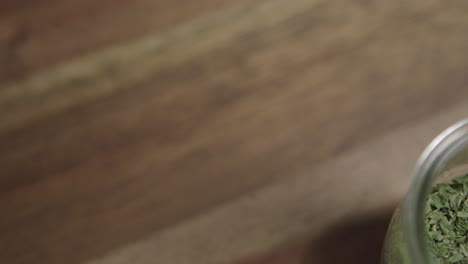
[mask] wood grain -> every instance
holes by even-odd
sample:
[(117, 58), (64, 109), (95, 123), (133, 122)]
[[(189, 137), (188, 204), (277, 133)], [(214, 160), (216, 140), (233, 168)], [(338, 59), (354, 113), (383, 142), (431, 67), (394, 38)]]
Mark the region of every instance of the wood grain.
[[(0, 219), (0, 261), (7, 263), (81, 263), (143, 239), (243, 195), (248, 195), (259, 188), (292, 178), (390, 131), (443, 110), (452, 105), (464, 103), (468, 93), (466, 71), (468, 64), (468, 21), (465, 16), (468, 6), (464, 1), (453, 1), (451, 5), (435, 1), (291, 1), (279, 0), (223, 2), (214, 0), (165, 2), (155, 1), (62, 1), (44, 1), (8, 4), (0, 13), (0, 207), (4, 213)], [(323, 187), (324, 176), (318, 175), (313, 179), (319, 189)]]
[(115, 1), (106, 0), (97, 2), (88, 0), (80, 1), (68, 0), (64, 1), (48, 0), (33, 1), (5, 1), (0, 12), (0, 67), (5, 68), (0, 74), (0, 80), (17, 80), (25, 77), (34, 72), (44, 70), (51, 65), (60, 65), (59, 63), (76, 58), (89, 52), (139, 37), (148, 33), (157, 34), (165, 31), (172, 26), (182, 23), (229, 5), (229, 1), (210, 0), (192, 1), (183, 0), (173, 1), (157, 1), (139, 0), (130, 2), (121, 0)]
[(466, 115), (468, 105), (464, 103), (439, 113), (393, 130), (316, 166), (275, 182), (191, 219), (153, 234), (149, 238), (112, 252), (107, 256), (88, 263), (93, 264), (161, 263), (202, 264), (226, 263), (243, 264), (289, 263), (293, 264), (327, 263), (334, 264), (342, 263), (371, 264), (378, 263), (380, 248), (386, 229), (386, 225), (393, 210), (406, 191), (413, 167), (419, 155), (435, 135), (448, 126)]

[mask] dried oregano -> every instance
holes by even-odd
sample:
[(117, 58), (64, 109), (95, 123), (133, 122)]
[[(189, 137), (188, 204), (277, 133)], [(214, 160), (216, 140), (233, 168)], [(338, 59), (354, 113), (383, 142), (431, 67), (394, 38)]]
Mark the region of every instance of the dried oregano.
[(439, 184), (433, 188), (433, 192), (428, 196), (425, 212), (425, 221), (426, 235), (429, 246), (429, 251), (438, 264), (459, 264), (468, 263), (468, 175), (458, 178), (448, 183)]

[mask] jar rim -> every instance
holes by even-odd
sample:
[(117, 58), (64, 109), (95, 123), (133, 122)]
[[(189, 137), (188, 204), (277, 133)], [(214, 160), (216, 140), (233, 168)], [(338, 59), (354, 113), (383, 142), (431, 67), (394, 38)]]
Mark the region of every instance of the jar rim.
[(424, 225), (424, 206), (426, 198), (432, 188), (432, 184), (451, 155), (456, 152), (462, 147), (468, 145), (468, 118), (454, 124), (442, 132), (429, 144), (420, 157), (415, 167), (412, 178), (409, 190), (403, 205), (402, 220), (404, 237), (411, 264), (426, 264), (433, 263), (425, 246)]

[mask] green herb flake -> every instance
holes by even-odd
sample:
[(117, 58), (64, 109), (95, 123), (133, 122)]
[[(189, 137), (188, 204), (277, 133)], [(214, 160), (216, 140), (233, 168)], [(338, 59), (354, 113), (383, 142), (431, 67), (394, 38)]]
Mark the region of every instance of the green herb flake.
[(434, 257), (437, 264), (459, 264), (468, 263), (468, 174), (454, 180), (448, 183), (438, 184), (427, 198), (425, 209), (425, 218), (426, 236), (428, 243), (430, 254)]

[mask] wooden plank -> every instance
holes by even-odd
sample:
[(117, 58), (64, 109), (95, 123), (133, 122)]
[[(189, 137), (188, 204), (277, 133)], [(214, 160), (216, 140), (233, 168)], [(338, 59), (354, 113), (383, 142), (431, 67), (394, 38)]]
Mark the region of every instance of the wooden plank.
[[(282, 79), (298, 71), (314, 62), (318, 70), (327, 72), (348, 66), (354, 58), (363, 67), (372, 67), (376, 64), (381, 64), (378, 59), (389, 60), (389, 65), (377, 65), (382, 69), (366, 69), (374, 71), (373, 79), (389, 72), (396, 74), (406, 74), (406, 69), (418, 65), (413, 74), (423, 75), (441, 65), (450, 68), (458, 68), (463, 66), (462, 56), (439, 54), (441, 50), (454, 50), (453, 54), (462, 53), (466, 45), (454, 37), (464, 29), (465, 24), (457, 21), (456, 15), (452, 19), (426, 11), (427, 16), (435, 16), (430, 22), (417, 24), (402, 31), (400, 27), (409, 21), (400, 18), (400, 22), (388, 25), (385, 19), (389, 12), (370, 10), (368, 16), (355, 17), (351, 15), (342, 14), (330, 4), (319, 6), (314, 3), (298, 4), (288, 8), (285, 3), (272, 1), (249, 9), (239, 8), (176, 29), (165, 35), (157, 35), (88, 56), (76, 62), (60, 65), (44, 74), (39, 74), (17, 82), (2, 84), (0, 91), (0, 117), (3, 121), (2, 129), (11, 128), (34, 118), (78, 104), (84, 100), (92, 100), (96, 97), (107, 95), (123, 87), (130, 87), (161, 72), (176, 75), (179, 65), (191, 65), (194, 70), (204, 71), (205, 76), (222, 79), (217, 81), (232, 82), (232, 78), (253, 78), (267, 80), (281, 74)], [(441, 33), (447, 35), (445, 43), (419, 32), (425, 32), (452, 22), (458, 26)], [(343, 16), (341, 23), (326, 23), (327, 16), (322, 15), (328, 13), (330, 18)], [(401, 60), (387, 58), (389, 52), (394, 52), (393, 56), (410, 54), (408, 58)], [(329, 56), (334, 59), (340, 58), (338, 63), (328, 63), (322, 66), (317, 62), (321, 60), (327, 61)], [(418, 81), (433, 85), (433, 76), (422, 76)], [(370, 50), (362, 58), (359, 50), (370, 46)], [(386, 51), (385, 41), (398, 46)], [(406, 46), (406, 36), (415, 42), (414, 46)], [(272, 12), (279, 9), (285, 10), (280, 15), (272, 16)], [(406, 15), (411, 18), (419, 13), (414, 12)], [(363, 78), (358, 74), (353, 74), (352, 78)], [(300, 34), (308, 25), (307, 34)], [(377, 32), (391, 30), (391, 34)], [(339, 57), (350, 52), (345, 59)], [(390, 76), (384, 76), (383, 81), (387, 81)], [(428, 47), (419, 51), (418, 46)], [(454, 81), (460, 80), (460, 76), (455, 76)], [(368, 40), (375, 37), (381, 38), (373, 41)], [(192, 59), (197, 55), (201, 61)], [(390, 80), (396, 82), (408, 79)], [(327, 31), (335, 33), (327, 36)], [(460, 74), (456, 71), (447, 74)], [(316, 41), (318, 34), (321, 41)], [(322, 23), (318, 27), (317, 20)]]
[(341, 263), (345, 262), (370, 264), (378, 262), (380, 249), (389, 217), (398, 202), (403, 198), (416, 160), (425, 147), (437, 134), (448, 126), (466, 116), (468, 104), (462, 103), (439, 113), (398, 128), (345, 152), (309, 170), (305, 169), (207, 212), (160, 232), (156, 232), (148, 238), (111, 252), (107, 256), (87, 262), (87, 264), (173, 263), (184, 264), (266, 264)]
[(0, 81), (11, 80), (20, 80), (33, 72), (45, 70), (49, 67), (66, 60), (75, 59), (98, 48), (103, 48), (124, 41), (142, 36), (150, 32), (155, 33), (160, 33), (175, 25), (186, 22), (203, 15), (232, 5), (231, 1), (210, 0), (190, 1), (162, 1), (140, 0), (133, 1), (115, 0), (94, 1), (88, 0), (77, 1), (71, 0), (62, 1), (48, 0), (38, 1), (6, 1), (0, 10)]
[(127, 40), (119, 46), (95, 52), (20, 80), (2, 83), (0, 89), (0, 162), (0, 207), (6, 214), (0, 218), (0, 260), (9, 263), (77, 263), (136, 240), (273, 181), (313, 169), (317, 164), (398, 126), (437, 112), (450, 105), (462, 101), (466, 95), (467, 41), (462, 33), (468, 28), (464, 13), (467, 4), (459, 0), (453, 6), (419, 5), (415, 2), (402, 11), (398, 1), (387, 5), (346, 1), (340, 2), (275, 0), (251, 3), (219, 11), (187, 24), (167, 28), (164, 34), (148, 34), (141, 39)]

